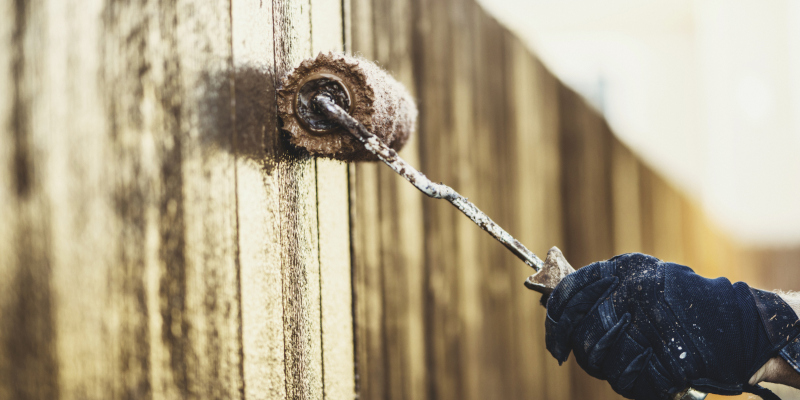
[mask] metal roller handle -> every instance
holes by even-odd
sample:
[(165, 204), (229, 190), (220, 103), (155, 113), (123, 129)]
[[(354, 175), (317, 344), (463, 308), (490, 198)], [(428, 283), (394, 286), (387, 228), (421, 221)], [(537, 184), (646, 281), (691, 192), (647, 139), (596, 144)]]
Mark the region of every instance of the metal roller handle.
[(543, 261), (498, 225), (472, 203), (449, 186), (439, 183), (434, 183), (423, 174), (405, 161), (392, 149), (371, 133), (359, 122), (340, 107), (327, 94), (321, 93), (312, 98), (314, 102), (325, 115), (338, 123), (362, 143), (368, 150), (374, 154), (383, 162), (429, 197), (447, 200), (462, 212), (481, 228), (499, 241), (526, 264), (538, 271), (543, 267)]

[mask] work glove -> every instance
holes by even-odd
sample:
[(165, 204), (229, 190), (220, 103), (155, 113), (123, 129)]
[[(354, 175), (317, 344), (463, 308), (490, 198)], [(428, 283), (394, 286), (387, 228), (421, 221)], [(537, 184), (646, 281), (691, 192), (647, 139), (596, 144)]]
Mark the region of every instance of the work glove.
[(645, 254), (631, 253), (589, 265), (565, 277), (547, 300), (546, 347), (560, 363), (566, 361), (570, 352), (574, 352), (576, 361), (591, 376), (608, 381), (613, 389), (624, 397), (639, 400), (663, 400), (688, 387), (709, 393), (736, 395), (744, 391), (757, 394), (766, 400), (779, 398), (761, 386), (748, 385), (749, 378), (771, 358), (780, 355), (796, 367), (800, 328), (797, 316), (787, 303), (776, 294), (752, 288), (742, 282), (731, 284), (726, 278), (708, 279), (696, 274), (688, 267), (661, 261)]

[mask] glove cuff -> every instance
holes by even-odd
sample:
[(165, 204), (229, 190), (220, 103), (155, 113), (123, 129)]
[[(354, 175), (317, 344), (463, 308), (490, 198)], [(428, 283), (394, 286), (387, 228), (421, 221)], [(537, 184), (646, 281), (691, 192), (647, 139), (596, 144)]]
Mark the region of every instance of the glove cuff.
[(800, 373), (800, 338), (796, 337), (790, 342), (780, 350), (779, 354), (796, 372)]
[(800, 374), (800, 322), (794, 310), (776, 293), (750, 288), (763, 325), (773, 349), (770, 359), (777, 353)]
[(750, 290), (757, 307), (761, 320), (771, 344), (775, 347), (779, 348), (784, 346), (790, 341), (800, 334), (800, 324), (797, 316), (792, 308), (777, 294), (770, 292), (751, 288)]

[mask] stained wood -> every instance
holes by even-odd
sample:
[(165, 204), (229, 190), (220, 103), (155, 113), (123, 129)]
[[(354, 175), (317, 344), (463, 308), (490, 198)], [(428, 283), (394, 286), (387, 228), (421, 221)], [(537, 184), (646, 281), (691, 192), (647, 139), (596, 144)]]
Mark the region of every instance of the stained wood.
[(642, 247), (641, 241), (642, 229), (641, 202), (639, 186), (640, 181), (638, 160), (633, 152), (621, 143), (617, 142), (613, 144), (612, 167), (612, 181), (614, 216), (614, 252), (618, 254), (641, 251)]
[[(475, 111), (480, 103), (477, 99), (475, 58), (480, 51), (470, 51), (477, 41), (477, 32), (468, 27), (478, 19), (477, 7), (471, 2), (458, 1), (449, 6), (458, 11), (452, 14), (451, 25), (464, 34), (451, 35), (450, 54), (451, 59), (447, 68), (451, 68), (451, 95), (448, 100), (449, 116), (448, 122), (451, 138), (446, 138), (439, 149), (448, 151), (439, 153), (435, 151), (427, 152), (433, 157), (441, 156), (452, 172), (452, 185), (461, 193), (469, 197), (478, 204), (484, 204), (484, 198), (477, 197), (483, 192), (479, 186), (481, 181), (475, 178), (483, 163), (476, 163), (475, 141), (479, 133)], [(459, 397), (466, 399), (474, 399), (483, 397), (485, 371), (483, 345), (486, 330), (483, 303), (485, 298), (483, 285), (485, 270), (480, 260), (481, 231), (471, 228), (472, 222), (456, 213), (448, 214), (454, 216), (451, 227), (447, 228), (454, 239), (453, 257), (451, 261), (451, 281), (456, 289), (457, 299), (453, 308), (457, 317), (455, 322), (459, 327), (458, 348), (449, 356), (453, 363), (459, 363), (455, 378), (460, 391)]]
[(791, 267), (789, 251), (747, 249), (726, 237), (704, 216), (699, 207), (617, 140), (600, 114), (552, 75), (522, 42), (470, 0), (272, 0), (183, 0), (176, 3), (31, 0), (0, 0), (0, 68), (0, 229), (0, 398), (125, 398), (270, 399), (274, 398), (477, 399), (481, 398), (620, 399), (605, 383), (588, 377), (571, 361), (561, 368), (545, 350), (539, 296), (521, 287), (530, 270), (448, 204), (426, 198), (382, 165), (318, 161), (287, 145), (275, 112), (275, 89), (282, 74), (317, 51), (346, 49), (378, 62), (412, 90), (421, 108), (418, 133), (400, 154), (432, 178), (452, 185), (540, 255), (557, 244), (576, 267), (624, 251), (642, 251), (690, 265), (700, 273), (782, 287), (762, 271), (778, 276)]
[[(346, 217), (318, 223), (316, 163), (284, 147), (274, 110), (275, 65), (280, 73), (311, 53), (309, 4), (278, 2), (276, 17), (269, 2), (220, 0), (171, 4), (82, 2), (2, 2), (8, 21), (0, 31), (0, 78), (11, 94), (0, 101), (0, 117), (4, 126), (0, 176), (3, 225), (2, 231), (0, 327), (0, 398), (15, 398), (298, 398), (322, 396), (321, 302), (320, 251), (332, 252), (317, 239), (348, 237), (346, 186), (319, 190), (322, 196), (338, 196), (332, 214)], [(352, 382), (352, 352), (346, 347), (330, 364), (331, 382)], [(350, 293), (347, 257), (328, 255), (339, 266), (329, 282), (341, 281), (334, 297)], [(352, 398), (352, 384), (348, 394), (331, 386), (330, 398)], [(353, 328), (348, 319), (329, 331), (344, 327), (331, 344)], [(273, 21), (279, 21), (278, 50), (273, 49)], [(346, 304), (331, 311), (331, 317), (350, 315)], [(347, 255), (348, 244), (336, 241), (333, 252)], [(337, 182), (346, 184), (345, 166), (338, 166)]]
[[(32, 48), (37, 41), (43, 41), (46, 34), (39, 28), (45, 12), (34, 7), (41, 4), (5, 1), (2, 6), (6, 23), (3, 29), (3, 74), (2, 79), (5, 99), (2, 110), (4, 126), (4, 196), (5, 224), (3, 241), (6, 248), (2, 255), (3, 291), (0, 312), (0, 328), (2, 343), (0, 350), (1, 394), (8, 398), (54, 397), (59, 395), (55, 334), (57, 327), (52, 305), (54, 294), (50, 282), (52, 275), (52, 245), (48, 238), (52, 224), (50, 217), (43, 159), (46, 154), (39, 149), (43, 141), (42, 128), (34, 123), (35, 118), (48, 111), (35, 101), (41, 86), (33, 71), (43, 70), (45, 62)], [(17, 365), (27, 365), (24, 370)]]
[(654, 248), (653, 255), (662, 259), (682, 263), (686, 262), (682, 237), (684, 232), (682, 218), (675, 218), (683, 214), (682, 204), (680, 194), (661, 178), (655, 177), (652, 188), (653, 210)]
[[(386, 363), (387, 398), (397, 399), (412, 398), (424, 398), (427, 371), (425, 363), (423, 322), (424, 318), (423, 285), (424, 272), (423, 255), (424, 251), (422, 213), (422, 199), (417, 191), (382, 165), (375, 165), (378, 169), (377, 182), (380, 197), (390, 201), (382, 201), (379, 207), (381, 217), (380, 243), (383, 293), (386, 297), (384, 304), (383, 316)], [(409, 88), (414, 96), (414, 87), (412, 59), (408, 56), (412, 51), (412, 31), (414, 24), (410, 1), (392, 1), (385, 0), (373, 2), (374, 30), (374, 59), (383, 67)], [(400, 153), (409, 161), (419, 163), (417, 138), (413, 138)], [(406, 215), (404, 219), (397, 219), (397, 215)]]
[[(354, 188), (353, 202), (354, 250), (354, 284), (356, 303), (357, 370), (360, 395), (369, 398), (425, 398), (427, 370), (425, 363), (424, 309), (423, 232), (421, 199), (417, 191), (383, 166), (375, 164), (359, 164), (352, 169)], [(379, 1), (373, 2), (353, 1), (352, 51), (375, 60), (413, 91), (414, 85), (410, 52), (413, 22), (410, 1)], [(413, 137), (400, 154), (411, 163), (418, 164), (417, 138)]]
[(285, 337), (284, 328), (281, 244), (280, 194), (281, 188), (277, 166), (281, 149), (277, 125), (275, 90), (275, 68), (273, 36), (273, 3), (247, 0), (233, 0), (232, 5), (232, 49), (235, 104), (235, 127), (239, 245), (240, 282), (242, 305), (242, 370), (245, 383), (244, 399), (275, 399), (286, 398)]
[[(279, 175), (280, 195), (281, 240), (284, 312), (284, 332), (287, 393), (288, 398), (321, 398), (323, 389), (321, 357), (320, 276), (319, 252), (316, 201), (316, 174), (314, 160), (309, 156), (295, 149), (284, 148), (276, 166)], [(273, 18), (275, 37), (276, 77), (281, 77), (289, 70), (311, 55), (311, 30), (310, 5), (308, 1), (276, 0), (273, 4)]]
[[(14, 276), (19, 267), (16, 258), (17, 251), (13, 239), (15, 235), (17, 222), (15, 212), (18, 207), (16, 196), (18, 192), (16, 183), (17, 179), (11, 161), (18, 152), (16, 140), (24, 132), (14, 125), (14, 116), (21, 90), (19, 76), (22, 71), (18, 65), (15, 69), (12, 59), (20, 63), (22, 54), (19, 41), (12, 42), (12, 35), (21, 29), (19, 25), (27, 20), (23, 19), (9, 23), (0, 24), (0, 87), (5, 89), (5, 95), (0, 96), (0, 127), (0, 140), (3, 144), (0, 148), (0, 207), (0, 218), (7, 223), (0, 224), (0, 275), (5, 279), (0, 279), (0, 305), (0, 315), (5, 319), (10, 314), (8, 304), (13, 301), (12, 289), (10, 277)], [(10, 351), (8, 344), (0, 348), (0, 371), (3, 377), (8, 377), (13, 367), (9, 361)], [(0, 398), (10, 398), (13, 394), (12, 381), (6, 378), (0, 378)], [(14, 9), (12, 1), (1, 1), (0, 6), (4, 15), (16, 14), (14, 18), (19, 19), (19, 11)], [(0, 327), (0, 335), (5, 343), (10, 343), (9, 337), (13, 334), (7, 323)], [(9, 21), (7, 16), (4, 21)]]
[[(465, 364), (460, 361), (463, 336), (459, 335), (460, 329), (459, 297), (458, 287), (460, 275), (456, 269), (454, 215), (446, 203), (427, 200), (422, 203), (425, 220), (426, 304), (426, 322), (425, 331), (429, 398), (457, 398), (463, 396), (458, 373)], [(419, 118), (419, 135), (421, 166), (428, 175), (444, 182), (453, 182), (456, 177), (449, 165), (454, 158), (451, 97), (453, 81), (453, 61), (450, 23), (442, 24), (437, 21), (449, 21), (449, 12), (456, 9), (454, 1), (426, 1), (417, 3), (420, 8), (417, 14), (418, 23), (423, 29), (414, 39), (417, 60), (415, 74), (417, 81), (417, 93), (424, 107)]]
[[(498, 132), (509, 132), (507, 111), (510, 105), (505, 89), (507, 84), (505, 60), (509, 50), (505, 41), (505, 34), (496, 21), (481, 13), (476, 13), (475, 18), (477, 51), (474, 57), (475, 62), (476, 130), (472, 141), (479, 151), (473, 156), (479, 165), (474, 174), (481, 192), (469, 196), (477, 196), (478, 204), (502, 226), (509, 226), (513, 212), (510, 208), (510, 166), (508, 162), (497, 162), (496, 154), (511, 154), (508, 145), (509, 136)], [(518, 288), (519, 281), (516, 286), (511, 272), (516, 268), (523, 268), (500, 246), (495, 246), (491, 239), (481, 235), (477, 265), (481, 271), (481, 291), (484, 320), (484, 331), (488, 346), (482, 350), (482, 363), (487, 369), (482, 380), (482, 398), (498, 392), (500, 397), (513, 398), (519, 396), (519, 385), (509, 385), (515, 373), (515, 357), (517, 350), (513, 342), (514, 322), (512, 289)]]
[[(348, 171), (346, 163), (325, 159), (316, 159), (317, 206), (319, 237), (321, 324), (322, 342), (323, 392), (325, 399), (352, 399), (356, 395), (355, 386), (352, 286), (351, 273)], [(311, 0), (312, 13), (311, 32), (312, 52), (332, 51), (343, 52), (343, 37), (342, 2), (333, 0)]]
[[(514, 203), (515, 217), (510, 226), (522, 242), (542, 254), (548, 245), (563, 245), (561, 235), (560, 205), (561, 201), (558, 179), (559, 159), (557, 113), (559, 109), (548, 101), (557, 94), (556, 82), (550, 74), (522, 43), (508, 40), (512, 43), (510, 47), (508, 77), (516, 83), (511, 86), (510, 108), (512, 125), (509, 129), (512, 134), (512, 148), (510, 152), (514, 158), (511, 174), (515, 179), (510, 183), (515, 195)], [(556, 368), (556, 363), (541, 346), (530, 346), (530, 343), (542, 342), (544, 338), (540, 323), (545, 317), (545, 309), (537, 306), (537, 298), (522, 291), (512, 289), (515, 299), (515, 319), (519, 325), (515, 330), (514, 341), (516, 347), (523, 350), (518, 352), (514, 379), (520, 383), (520, 393), (537, 393), (544, 390), (548, 399), (570, 399), (569, 368)]]

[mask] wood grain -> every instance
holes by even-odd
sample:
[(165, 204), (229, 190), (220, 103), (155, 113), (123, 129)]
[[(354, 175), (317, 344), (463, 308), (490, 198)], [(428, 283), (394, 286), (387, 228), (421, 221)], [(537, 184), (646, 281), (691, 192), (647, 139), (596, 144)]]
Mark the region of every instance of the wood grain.
[[(281, 248), (283, 279), (285, 356), (287, 384), (287, 397), (300, 399), (321, 398), (323, 394), (320, 300), (320, 270), (316, 199), (316, 172), (314, 160), (309, 156), (296, 149), (284, 148), (278, 160), (277, 169), (280, 188)], [(276, 77), (281, 77), (304, 59), (311, 56), (311, 30), (310, 3), (306, 0), (274, 0), (273, 5), (273, 17), (275, 40)]]
[(5, 288), (0, 305), (0, 372), (2, 376), (0, 394), (7, 398), (20, 398), (59, 397), (58, 378), (59, 368), (56, 350), (57, 312), (53, 305), (55, 295), (51, 286), (53, 255), (50, 233), (52, 225), (49, 206), (51, 200), (47, 190), (45, 157), (49, 155), (41, 147), (46, 140), (45, 128), (35, 122), (49, 111), (37, 98), (44, 85), (35, 74), (47, 66), (42, 53), (34, 51), (34, 47), (45, 40), (47, 33), (42, 30), (45, 13), (38, 2), (10, 2), (4, 2), (5, 18), (8, 22), (4, 37), (5, 63), (3, 76), (6, 100), (4, 110), (4, 147), (8, 148), (4, 161), (6, 172), (3, 176), (7, 181), (3, 186), (8, 189), (3, 208), (7, 209), (4, 243), (9, 247), (2, 257)]
[(181, 0), (170, 3), (94, 0), (0, 0), (0, 185), (0, 399), (347, 399), (620, 398), (603, 382), (592, 379), (571, 362), (560, 368), (544, 349), (540, 297), (521, 286), (530, 270), (446, 203), (426, 198), (381, 164), (350, 164), (314, 159), (287, 144), (275, 111), (275, 89), (282, 74), (318, 51), (343, 49), (376, 61), (412, 90), (420, 108), (418, 133), (400, 154), (432, 178), (452, 185), (538, 254), (557, 244), (576, 267), (624, 251), (641, 251), (689, 265), (708, 277), (722, 275), (771, 288), (785, 285), (776, 277), (792, 270), (797, 249), (747, 249), (724, 235), (693, 202), (616, 139), (601, 115), (561, 82), (519, 40), (471, 0)]
[[(0, 333), (0, 398), (274, 398), (323, 396), (319, 237), (347, 238), (347, 218), (325, 222), (326, 231), (318, 230), (315, 162), (283, 145), (274, 108), (276, 65), (282, 72), (311, 53), (309, 4), (278, 2), (276, 18), (269, 3), (247, 0), (158, 4), (143, 2), (42, 2), (1, 2), (8, 23), (0, 31), (0, 76), (10, 95), (1, 97), (0, 116), (3, 126), (0, 181), (4, 225), (0, 233), (1, 260)], [(345, 347), (344, 354), (329, 365), (332, 382), (352, 380), (352, 352)], [(340, 267), (338, 291), (349, 295), (348, 259), (333, 255)], [(346, 187), (336, 187), (339, 215), (347, 215)], [(335, 307), (331, 314), (349, 316), (349, 305)], [(329, 28), (341, 44), (341, 26), (335, 23)], [(273, 21), (281, 23), (276, 35), (279, 49), (273, 47)], [(348, 244), (336, 242), (334, 252), (347, 254)], [(339, 166), (338, 183), (346, 183), (344, 166)], [(346, 320), (340, 337), (353, 328)], [(330, 398), (351, 398), (347, 393)]]
[[(324, 399), (352, 399), (355, 395), (355, 384), (352, 285), (350, 250), (349, 182), (347, 164), (339, 161), (324, 159), (316, 159), (316, 170), (317, 207), (319, 236), (320, 284), (323, 382)], [(342, 2), (333, 0), (311, 0), (311, 28), (312, 54), (324, 51), (343, 52), (343, 39)]]
[(287, 397), (283, 303), (280, 201), (281, 185), (277, 166), (280, 158), (281, 146), (276, 110), (275, 85), (275, 55), (273, 39), (273, 3), (248, 0), (233, 0), (232, 5), (232, 44), (235, 104), (235, 126), (239, 244), (242, 310), (242, 367), (245, 384), (244, 399), (281, 399)]

